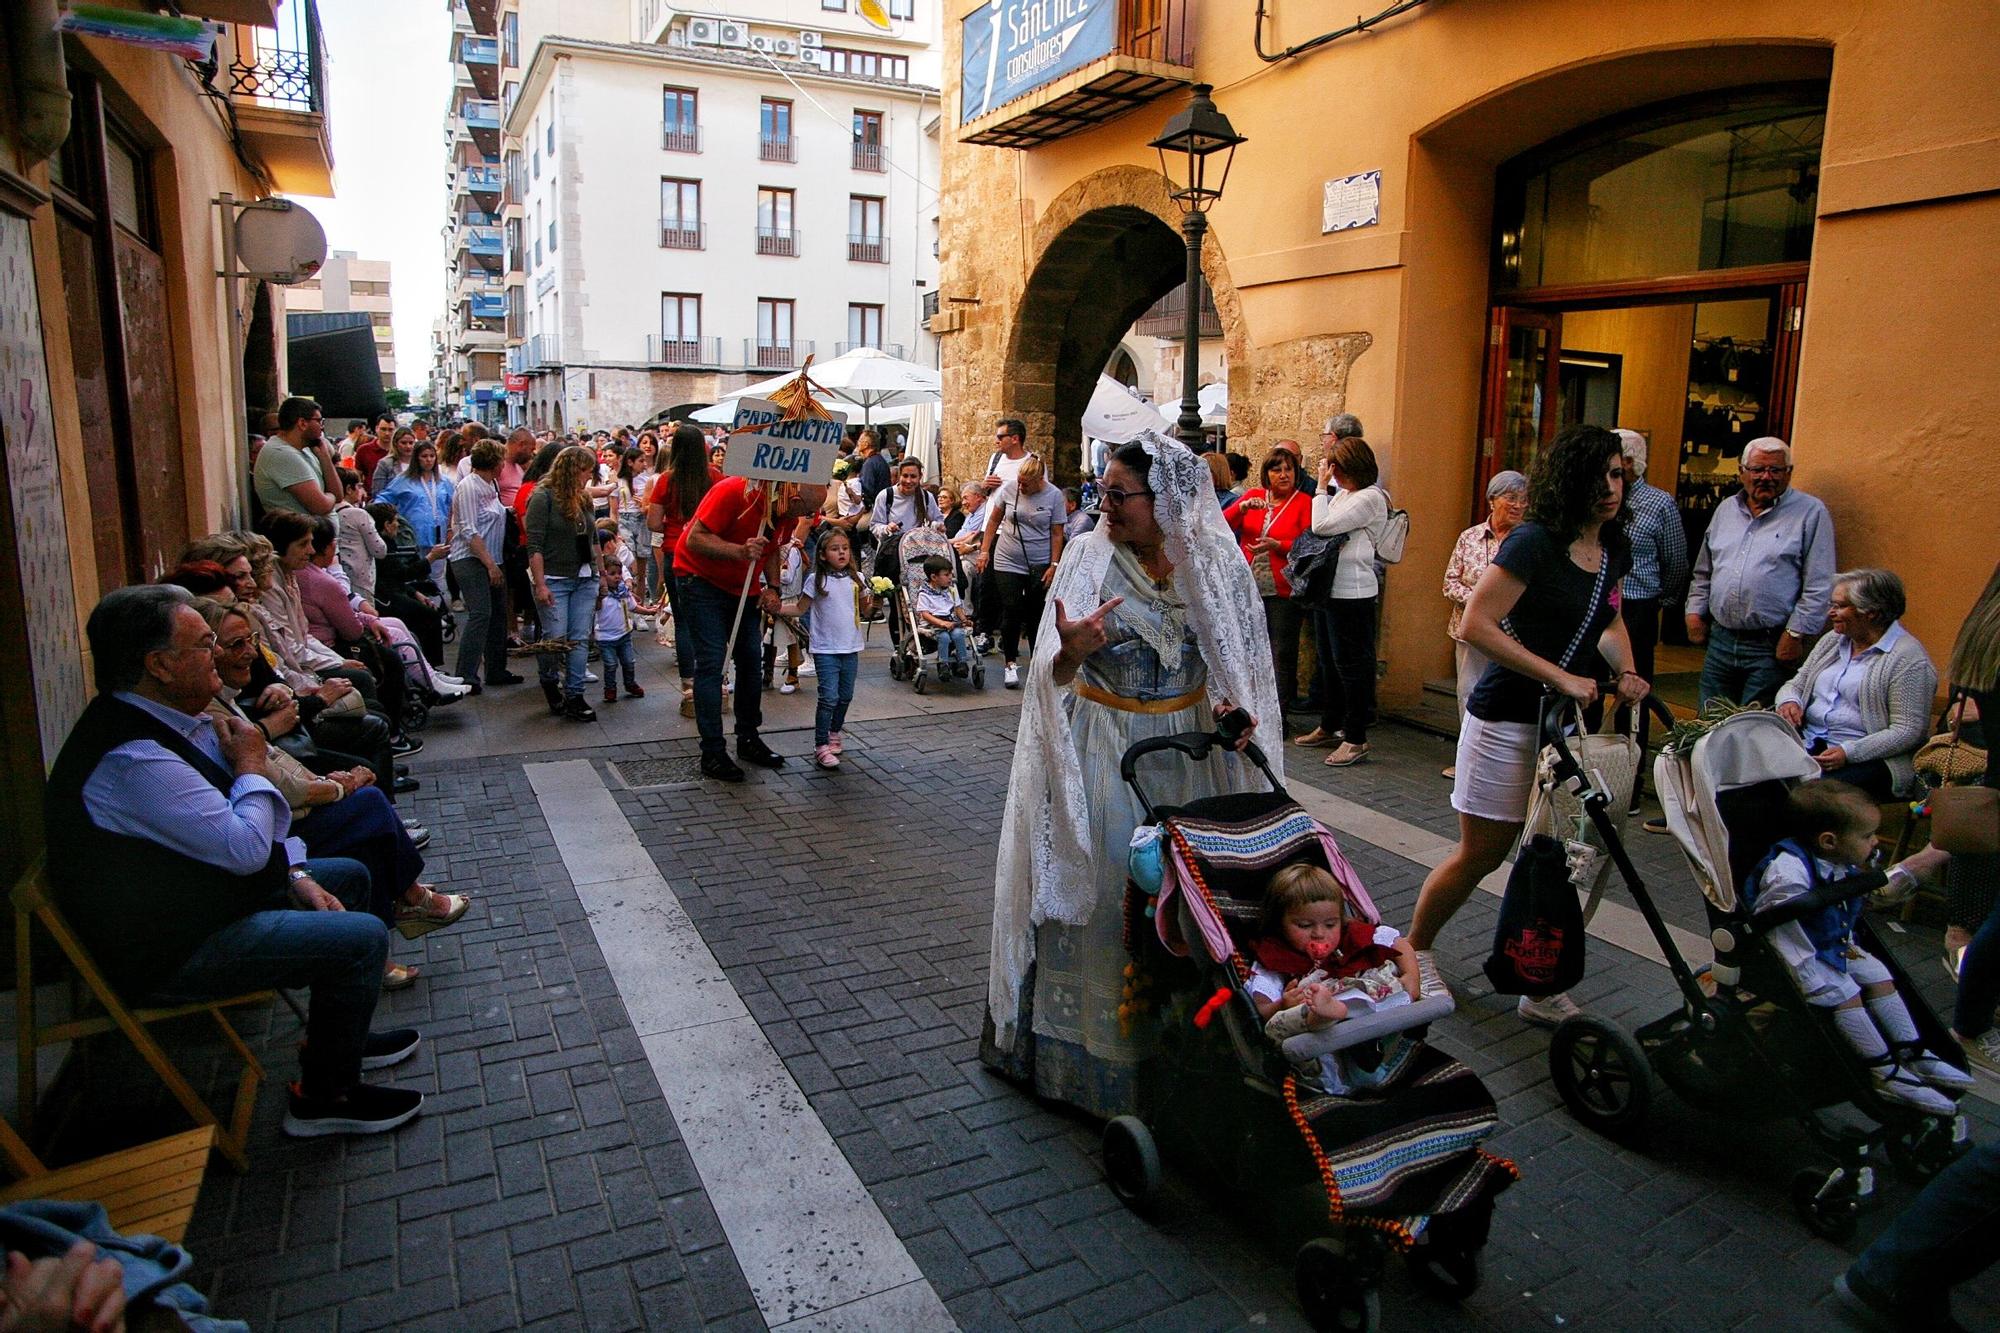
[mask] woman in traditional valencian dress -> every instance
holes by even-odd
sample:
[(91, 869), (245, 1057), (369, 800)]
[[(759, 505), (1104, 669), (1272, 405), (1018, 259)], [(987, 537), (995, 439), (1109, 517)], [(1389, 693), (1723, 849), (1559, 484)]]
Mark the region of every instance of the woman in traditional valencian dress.
[[(1156, 1031), (1146, 1014), (1120, 1016), (1127, 961), (1121, 928), (1128, 842), (1144, 811), (1118, 770), (1127, 747), (1144, 738), (1213, 729), (1216, 715), (1240, 707), (1253, 720), (1279, 717), (1267, 636), (1254, 582), (1221, 515), (1207, 465), (1173, 440), (1149, 432), (1117, 452), (1104, 477), (1101, 524), (1065, 549), (1034, 644), (998, 856), (987, 1026), (981, 1049), (984, 1062), (1041, 1094), (1106, 1118), (1135, 1110), (1138, 1065), (1152, 1052)], [(1261, 774), (1238, 755), (1217, 752), (1201, 764), (1177, 756), (1144, 761), (1143, 782), (1154, 803), (1177, 805), (1201, 797), (1262, 786)]]

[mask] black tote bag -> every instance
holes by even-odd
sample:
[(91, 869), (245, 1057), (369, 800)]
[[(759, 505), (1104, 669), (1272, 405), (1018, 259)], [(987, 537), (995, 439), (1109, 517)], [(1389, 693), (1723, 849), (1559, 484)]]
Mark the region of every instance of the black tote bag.
[(1563, 843), (1543, 834), (1526, 839), (1511, 871), (1501, 907), (1492, 952), (1482, 969), (1498, 993), (1541, 997), (1565, 991), (1582, 979), (1585, 965), (1585, 925), (1577, 893), (1571, 882)]

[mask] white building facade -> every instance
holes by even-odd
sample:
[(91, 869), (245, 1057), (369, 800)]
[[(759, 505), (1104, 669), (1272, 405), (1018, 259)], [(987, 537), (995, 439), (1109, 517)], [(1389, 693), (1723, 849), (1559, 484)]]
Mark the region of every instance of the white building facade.
[(502, 239), (508, 344), (509, 421), (561, 429), (639, 424), (661, 413), (713, 402), (749, 381), (863, 345), (935, 365), (935, 339), (923, 328), (924, 301), (936, 285), (938, 4), (884, 1), (890, 32), (824, 0), (742, 4), (748, 15), (689, 14), (648, 0), (635, 0), (635, 41), (591, 40), (550, 33), (539, 40), (505, 123), (507, 199)]

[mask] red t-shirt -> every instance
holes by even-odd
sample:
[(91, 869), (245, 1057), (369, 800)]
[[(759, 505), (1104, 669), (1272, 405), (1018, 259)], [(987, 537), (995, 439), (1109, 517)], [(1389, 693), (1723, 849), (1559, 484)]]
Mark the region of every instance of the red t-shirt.
[[(745, 478), (730, 477), (713, 484), (691, 518), (725, 542), (744, 543), (758, 535), (762, 527), (768, 482), (760, 484), (754, 492)], [(674, 547), (675, 571), (695, 575), (734, 596), (743, 589), (748, 564), (739, 560), (719, 560), (694, 552), (689, 539), (693, 523), (683, 527)], [(779, 521), (769, 535), (772, 546), (788, 540), (797, 522), (790, 518)], [(756, 595), (762, 583), (762, 561), (748, 583), (749, 594)]]
[(509, 506), (514, 512), (521, 525), (525, 528), (527, 504), (539, 482), (523, 482), (518, 487)]

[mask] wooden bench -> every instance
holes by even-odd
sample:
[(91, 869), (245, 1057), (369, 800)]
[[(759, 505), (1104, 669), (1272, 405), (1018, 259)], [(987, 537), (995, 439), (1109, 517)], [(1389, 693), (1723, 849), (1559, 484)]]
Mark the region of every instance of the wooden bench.
[[(246, 1139), (264, 1069), (223, 1012), (229, 1008), (268, 1003), (277, 993), (270, 990), (252, 991), (222, 999), (158, 1007), (132, 1007), (118, 996), (50, 898), (41, 856), (11, 891), (15, 917), (18, 1090), (22, 1134), (32, 1139), (38, 1088), (36, 1053), (39, 1048), (116, 1030), (121, 1031), (198, 1126), (207, 1127), (214, 1146), (237, 1171), (247, 1170)], [(208, 1014), (244, 1064), (226, 1127), (222, 1124), (147, 1029), (153, 1024), (200, 1013)], [(76, 976), (103, 1012), (41, 1027), (36, 1019), (32, 963), (34, 923), (39, 922), (70, 961)], [(0, 1138), (0, 1149), (12, 1158), (11, 1148)], [(15, 1138), (25, 1154), (27, 1144)]]

